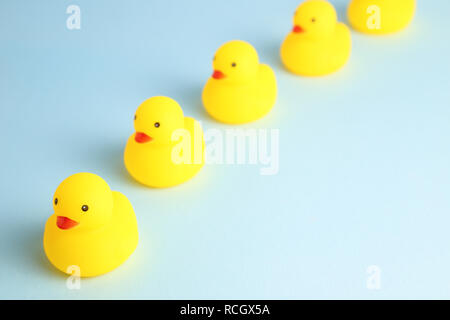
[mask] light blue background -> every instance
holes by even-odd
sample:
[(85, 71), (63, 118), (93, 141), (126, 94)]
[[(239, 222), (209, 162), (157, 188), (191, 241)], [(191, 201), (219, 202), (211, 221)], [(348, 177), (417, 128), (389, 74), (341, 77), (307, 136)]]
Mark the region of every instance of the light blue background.
[[(353, 52), (349, 64), (337, 74), (315, 79), (296, 77), (283, 70), (278, 55), (279, 46), (291, 27), (291, 17), (299, 1), (142, 1), (22, 1), (7, 1), (0, 3), (0, 121), (1, 133), (0, 298), (133, 298), (160, 299), (231, 298), (280, 299), (307, 298), (450, 298), (450, 149), (450, 81), (449, 0), (420, 1), (415, 21), (407, 31), (388, 37), (369, 37), (353, 32)], [(133, 112), (143, 100), (154, 95), (166, 95), (178, 100), (186, 114), (201, 120), (204, 128), (230, 128), (212, 121), (203, 110), (200, 97), (203, 84), (211, 74), (211, 60), (217, 47), (232, 38), (250, 41), (260, 53), (260, 60), (273, 66), (279, 85), (279, 100), (271, 115), (245, 128), (280, 128), (280, 172), (273, 176), (260, 176), (258, 166), (206, 166), (194, 180), (169, 190), (150, 190), (132, 181), (121, 164), (124, 144), (133, 131)], [(140, 244), (130, 260), (112, 273), (81, 282), (81, 290), (67, 290), (64, 276), (48, 263), (41, 245), (45, 220), (52, 214), (52, 194), (62, 179), (81, 170), (99, 174), (115, 189), (126, 194), (134, 206), (140, 227)], [(72, 3), (81, 7), (81, 30), (66, 29), (66, 7)], [(366, 289), (367, 266), (381, 267), (381, 290), (373, 291)], [(347, 1), (332, 1), (344, 22)]]

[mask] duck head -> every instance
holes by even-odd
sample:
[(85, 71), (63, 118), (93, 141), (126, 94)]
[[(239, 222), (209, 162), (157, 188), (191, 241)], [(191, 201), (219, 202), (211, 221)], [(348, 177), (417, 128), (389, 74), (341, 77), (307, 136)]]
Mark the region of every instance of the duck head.
[(139, 106), (135, 114), (134, 123), (134, 127), (136, 131), (134, 138), (136, 142), (140, 144), (157, 145), (167, 145), (172, 143), (172, 135), (175, 130), (184, 128), (184, 117), (182, 109), (176, 101), (170, 98), (161, 96), (157, 96), (148, 99)]
[(302, 3), (297, 9), (294, 15), (293, 22), (294, 25), (292, 31), (295, 35), (296, 34), (313, 38), (327, 37), (333, 34), (337, 23), (337, 15), (333, 6), (327, 0), (309, 0)]
[(256, 50), (248, 42), (237, 40), (224, 43), (216, 52), (213, 61), (213, 70), (212, 78), (218, 81), (221, 81), (225, 83), (244, 83), (252, 79), (256, 76), (259, 69), (259, 59)]
[(62, 230), (69, 232), (73, 230), (86, 230), (98, 228), (108, 223), (112, 217), (113, 203), (113, 199), (112, 192), (107, 183), (97, 175), (89, 173), (78, 173), (67, 178), (60, 184), (54, 194), (53, 201), (54, 214), (56, 217), (56, 227)]

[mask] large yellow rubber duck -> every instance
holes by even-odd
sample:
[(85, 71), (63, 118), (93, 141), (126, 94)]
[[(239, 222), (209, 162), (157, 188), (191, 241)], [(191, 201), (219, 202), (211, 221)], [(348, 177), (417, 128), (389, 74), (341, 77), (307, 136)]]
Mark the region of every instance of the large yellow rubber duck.
[(416, 4), (416, 0), (352, 0), (348, 8), (348, 18), (352, 27), (358, 31), (369, 34), (380, 35), (393, 33), (401, 30), (407, 27), (412, 20), (415, 12)]
[(293, 20), (294, 24), (293, 30), (285, 39), (281, 47), (281, 59), (287, 69), (296, 74), (307, 76), (320, 76), (332, 73), (344, 66), (350, 57), (351, 49), (351, 39), (350, 32), (347, 26), (337, 21), (337, 15), (335, 9), (328, 1), (322, 0), (308, 0), (300, 5), (295, 12)]
[(129, 173), (139, 182), (147, 186), (160, 188), (178, 185), (190, 179), (197, 174), (204, 164), (204, 144), (202, 128), (197, 121), (189, 117), (184, 117), (182, 109), (177, 102), (168, 97), (158, 96), (144, 101), (138, 108), (135, 114), (134, 125), (136, 132), (130, 136), (126, 145), (124, 156), (124, 163)]
[(101, 275), (113, 270), (127, 260), (134, 251), (138, 242), (138, 232), (137, 223), (134, 211), (129, 201), (123, 194), (111, 190), (105, 181), (98, 176), (90, 173), (78, 173), (67, 178), (59, 186), (54, 195), (53, 202), (54, 214), (48, 219), (45, 227), (43, 243), (45, 252), (49, 260), (56, 268), (65, 273), (70, 274), (74, 273), (82, 277), (91, 277)]
[(275, 75), (273, 71), (268, 65), (260, 64), (257, 52), (249, 43), (238, 40), (234, 40), (226, 43), (219, 48), (216, 53), (213, 60), (213, 67), (214, 71), (212, 75), (208, 80), (203, 90), (202, 98), (205, 109), (212, 117), (221, 122), (232, 124), (238, 124), (250, 122), (261, 118), (267, 114), (275, 104), (277, 93), (277, 87)]

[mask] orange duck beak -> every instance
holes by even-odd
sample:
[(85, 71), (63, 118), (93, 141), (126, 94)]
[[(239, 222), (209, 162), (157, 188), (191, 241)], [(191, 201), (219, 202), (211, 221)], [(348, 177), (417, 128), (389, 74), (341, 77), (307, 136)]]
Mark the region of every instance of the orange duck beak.
[(302, 26), (297, 25), (295, 25), (292, 30), (292, 32), (297, 33), (302, 33), (306, 31), (301, 27)]
[(72, 228), (78, 225), (79, 223), (66, 217), (62, 216), (57, 216), (57, 222), (56, 220), (57, 227), (63, 230), (67, 230)]
[(135, 141), (139, 143), (144, 143), (148, 142), (152, 140), (152, 138), (144, 133), (140, 132), (136, 132), (135, 137)]
[(221, 79), (225, 78), (225, 74), (218, 70), (214, 70), (213, 74), (212, 75), (213, 78), (218, 80)]

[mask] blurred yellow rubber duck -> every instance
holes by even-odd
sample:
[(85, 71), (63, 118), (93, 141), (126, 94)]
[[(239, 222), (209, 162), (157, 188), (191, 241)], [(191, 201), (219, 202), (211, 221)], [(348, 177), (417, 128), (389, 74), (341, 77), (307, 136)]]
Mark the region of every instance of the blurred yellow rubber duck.
[(337, 21), (337, 15), (335, 9), (328, 1), (322, 0), (308, 0), (301, 4), (297, 9), (293, 18), (294, 24), (293, 30), (285, 39), (281, 47), (281, 59), (287, 69), (296, 74), (307, 76), (320, 76), (332, 73), (344, 66), (350, 57), (351, 49), (351, 39), (350, 32), (347, 26)]
[(352, 0), (348, 8), (348, 18), (353, 28), (358, 31), (369, 34), (378, 35), (394, 33), (407, 27), (413, 19), (416, 7), (416, 0)]
[(134, 125), (136, 131), (128, 140), (124, 154), (124, 163), (131, 176), (144, 185), (161, 188), (174, 186), (182, 183), (190, 179), (199, 172), (204, 163), (204, 147), (203, 132), (199, 123), (191, 117), (184, 117), (182, 109), (177, 102), (168, 97), (158, 96), (144, 101), (138, 108), (135, 114)]
[(214, 71), (211, 78), (209, 78), (203, 90), (202, 98), (205, 109), (212, 117), (221, 122), (232, 124), (238, 124), (250, 122), (261, 118), (267, 114), (275, 104), (277, 93), (277, 88), (275, 75), (272, 69), (268, 65), (260, 64), (257, 52), (249, 43), (239, 40), (235, 40), (226, 43), (219, 48), (216, 53), (213, 60), (213, 67)]
[(126, 261), (136, 248), (138, 241), (138, 231), (136, 217), (132, 206), (127, 198), (123, 194), (111, 190), (105, 181), (98, 176), (90, 173), (78, 173), (67, 178), (59, 186), (54, 195), (53, 202), (54, 214), (48, 219), (45, 227), (43, 243), (45, 252), (49, 260), (56, 268), (65, 273), (78, 275), (82, 277), (91, 277), (100, 275), (111, 271)]

